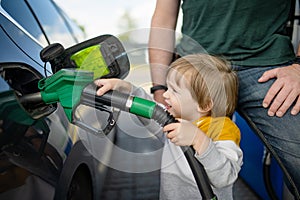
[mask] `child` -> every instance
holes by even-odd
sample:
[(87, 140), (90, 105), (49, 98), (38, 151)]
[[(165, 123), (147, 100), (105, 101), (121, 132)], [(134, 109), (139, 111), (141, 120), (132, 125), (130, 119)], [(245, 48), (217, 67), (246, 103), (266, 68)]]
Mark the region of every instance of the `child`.
[[(168, 139), (165, 144), (162, 159), (160, 199), (201, 199), (201, 195), (198, 189), (192, 173), (181, 149), (179, 146), (192, 146), (195, 150), (195, 158), (201, 162), (207, 173), (214, 191), (219, 199), (233, 199), (232, 191), (233, 185), (237, 178), (242, 164), (242, 152), (239, 147), (240, 137), (240, 132), (236, 125), (230, 119), (235, 109), (237, 98), (237, 78), (227, 62), (216, 57), (204, 54), (195, 54), (186, 56), (178, 59), (171, 64), (167, 76), (167, 83), (168, 89), (163, 96), (167, 105), (167, 110), (180, 121), (179, 122), (166, 125), (163, 129)], [(102, 86), (97, 92), (97, 95), (101, 95), (111, 89), (124, 91), (134, 93), (136, 91), (132, 85), (125, 81), (117, 79), (101, 79), (95, 81), (95, 85)]]

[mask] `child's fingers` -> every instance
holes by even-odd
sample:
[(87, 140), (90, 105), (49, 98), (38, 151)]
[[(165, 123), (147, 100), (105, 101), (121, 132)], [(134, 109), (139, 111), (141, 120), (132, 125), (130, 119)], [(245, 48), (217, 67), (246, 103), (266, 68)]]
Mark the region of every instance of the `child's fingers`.
[(103, 85), (102, 80), (103, 79), (96, 79), (95, 81), (94, 79), (94, 84), (98, 86), (102, 86)]
[(175, 137), (169, 140), (173, 143), (174, 143), (174, 144), (178, 142), (177, 138)]
[(179, 123), (183, 121), (184, 120), (180, 118), (176, 118), (176, 119)]
[(100, 88), (98, 89), (96, 94), (100, 96), (107, 92), (108, 91), (114, 88), (111, 87), (113, 87), (111, 83), (106, 79), (98, 79), (94, 81), (95, 85), (99, 86)]
[(98, 89), (96, 94), (99, 96), (101, 96), (107, 92), (108, 91), (112, 89), (109, 85), (104, 85)]
[(179, 124), (180, 123), (173, 123), (169, 124), (165, 126), (164, 125), (163, 131), (167, 133), (166, 136), (167, 138), (171, 140), (171, 142), (173, 142), (172, 139), (175, 140), (177, 140), (173, 138), (176, 138), (176, 130)]
[(175, 137), (175, 132), (173, 131), (171, 131), (166, 134), (166, 135), (168, 139), (171, 139)]
[(165, 132), (169, 132), (175, 129), (175, 127), (176, 129), (179, 124), (180, 123), (178, 123), (173, 123), (169, 124), (163, 127), (163, 131)]

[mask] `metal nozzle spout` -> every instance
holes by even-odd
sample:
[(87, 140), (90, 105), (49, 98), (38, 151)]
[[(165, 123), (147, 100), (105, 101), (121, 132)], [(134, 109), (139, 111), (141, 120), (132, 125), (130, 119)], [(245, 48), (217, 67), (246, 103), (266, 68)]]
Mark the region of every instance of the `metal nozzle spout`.
[(40, 92), (36, 92), (38, 93), (27, 94), (23, 96), (22, 95), (19, 99), (19, 101), (22, 105), (25, 104), (25, 105), (32, 104), (39, 104), (44, 102), (43, 100)]

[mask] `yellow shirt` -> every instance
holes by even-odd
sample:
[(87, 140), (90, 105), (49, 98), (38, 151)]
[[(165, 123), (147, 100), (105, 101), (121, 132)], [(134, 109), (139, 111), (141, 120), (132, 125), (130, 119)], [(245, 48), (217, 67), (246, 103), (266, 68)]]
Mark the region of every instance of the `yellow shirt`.
[(194, 122), (195, 125), (200, 129), (209, 137), (214, 141), (227, 140), (231, 140), (237, 144), (238, 146), (240, 142), (240, 131), (239, 129), (233, 121), (228, 117), (218, 117), (214, 118), (210, 116), (204, 116), (206, 117), (202, 117)]

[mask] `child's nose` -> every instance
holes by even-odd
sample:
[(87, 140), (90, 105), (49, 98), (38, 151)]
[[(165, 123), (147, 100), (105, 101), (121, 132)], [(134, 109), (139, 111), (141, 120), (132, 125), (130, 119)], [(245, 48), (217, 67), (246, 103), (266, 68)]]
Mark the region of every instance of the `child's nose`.
[(163, 97), (166, 98), (168, 97), (168, 90), (163, 93)]

